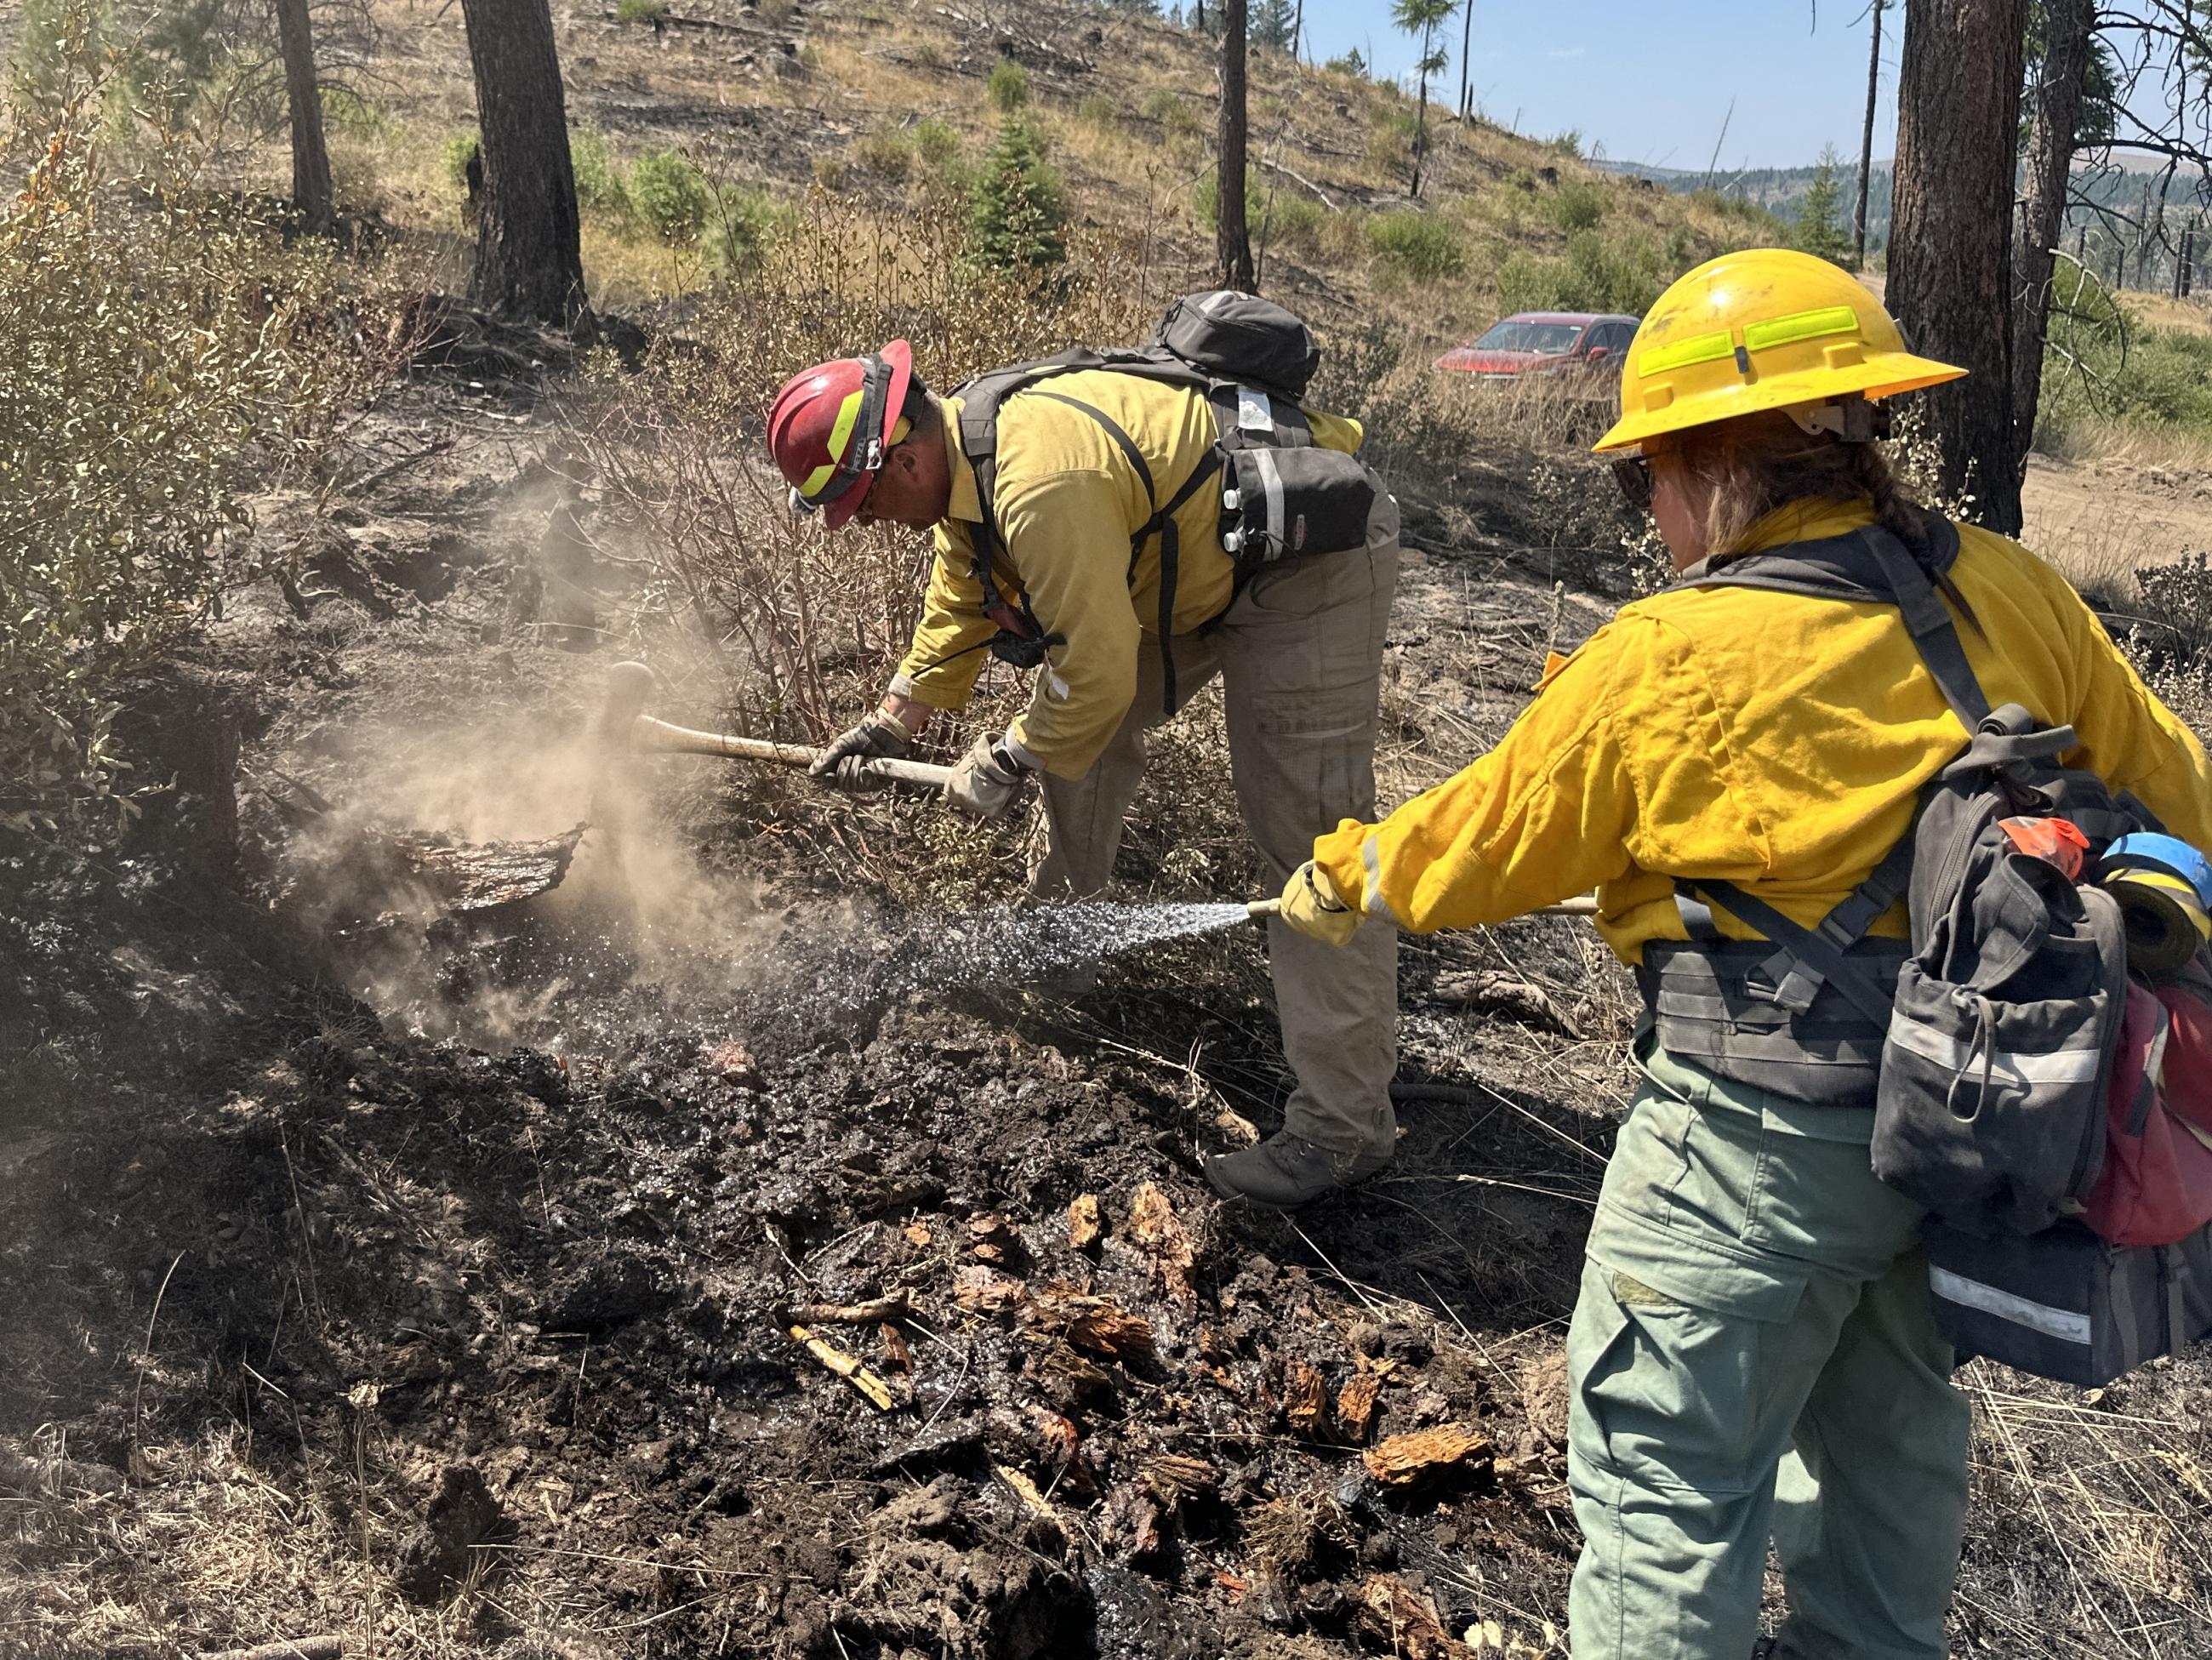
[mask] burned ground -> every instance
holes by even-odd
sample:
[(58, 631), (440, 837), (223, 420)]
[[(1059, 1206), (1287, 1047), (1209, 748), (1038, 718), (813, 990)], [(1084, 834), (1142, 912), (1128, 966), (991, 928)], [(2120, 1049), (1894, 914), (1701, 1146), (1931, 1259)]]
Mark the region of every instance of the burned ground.
[[(295, 579), (234, 595), (194, 686), (237, 732), (243, 852), (228, 873), (174, 856), (223, 837), (216, 812), (92, 870), (25, 859), (1, 908), (0, 1298), (14, 1363), (0, 1371), (0, 1653), (167, 1656), (331, 1633), (362, 1654), (1299, 1657), (1557, 1652), (1577, 1536), (1565, 1501), (1562, 1329), (1625, 1077), (1626, 988), (1584, 927), (1557, 919), (1407, 946), (1402, 1158), (1387, 1178), (1284, 1222), (1224, 1213), (1198, 1174), (1201, 1156), (1272, 1124), (1285, 1086), (1257, 936), (1241, 929), (1110, 959), (1095, 990), (884, 974), (972, 898), (1006, 896), (1020, 863), (1018, 830), (950, 845), (927, 803), (830, 798), (800, 781), (700, 762), (606, 763), (583, 745), (600, 672), (587, 607), (551, 610), (538, 556), (565, 498), (531, 413), (432, 384), (394, 424), (436, 420), (454, 443), (337, 504)], [(2087, 1398), (1976, 1366), (1978, 1505), (1956, 1627), (1960, 1653), (2191, 1655), (2206, 1645), (2204, 1379), (2191, 1365), (2158, 1366)], [(1547, 648), (1586, 635), (1607, 602), (1558, 589), (1508, 479), (1492, 496), (1420, 512), (1392, 642), (1385, 794), (1395, 799), (1476, 752), (1517, 709)], [(1205, 707), (1167, 733), (1123, 868), (1133, 897), (1238, 897), (1252, 874), (1209, 776), (1219, 742)], [(466, 914), (372, 854), (397, 830), (553, 837), (592, 821), (556, 890)], [(601, 536), (568, 578), (605, 601), (633, 578)], [(268, 503), (264, 535), (307, 534), (297, 504)]]

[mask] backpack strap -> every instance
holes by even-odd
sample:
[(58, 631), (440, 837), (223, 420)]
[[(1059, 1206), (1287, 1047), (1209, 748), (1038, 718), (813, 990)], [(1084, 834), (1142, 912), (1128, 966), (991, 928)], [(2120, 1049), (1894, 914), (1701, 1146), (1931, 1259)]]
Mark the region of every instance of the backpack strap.
[[(1744, 556), (1678, 585), (1692, 587), (1747, 587), (1845, 600), (1896, 604), (1923, 662), (1972, 744), (1991, 709), (1930, 572), (1947, 570), (1960, 548), (1956, 526), (1931, 514), (1927, 564), (1885, 526), (1868, 526), (1848, 535)], [(1807, 1012), (1823, 984), (1831, 984), (1877, 1025), (1887, 1025), (1890, 1001), (1870, 970), (1848, 955), (1904, 894), (1909, 883), (1921, 808), (1942, 773), (1923, 791), (1908, 827), (1866, 879), (1829, 911), (1814, 929), (1808, 929), (1736, 884), (1717, 879), (1678, 883), (1677, 903), (1692, 939), (1701, 937), (1691, 904), (1724, 909), (1781, 947), (1764, 966), (1776, 1003), (1796, 1015)]]

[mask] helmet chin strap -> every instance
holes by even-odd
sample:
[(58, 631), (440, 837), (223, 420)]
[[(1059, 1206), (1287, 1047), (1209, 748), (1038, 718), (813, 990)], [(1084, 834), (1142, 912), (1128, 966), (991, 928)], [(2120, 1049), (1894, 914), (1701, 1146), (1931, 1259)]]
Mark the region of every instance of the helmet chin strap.
[(1865, 443), (1888, 440), (1893, 424), (1887, 406), (1869, 402), (1863, 393), (1855, 393), (1815, 404), (1784, 406), (1784, 411), (1808, 437), (1827, 432), (1844, 443)]

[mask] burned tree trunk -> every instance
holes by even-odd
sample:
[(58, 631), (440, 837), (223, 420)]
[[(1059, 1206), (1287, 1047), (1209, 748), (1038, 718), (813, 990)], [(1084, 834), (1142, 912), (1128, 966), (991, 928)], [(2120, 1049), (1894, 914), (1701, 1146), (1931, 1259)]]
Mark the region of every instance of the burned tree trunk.
[(2037, 417), (2056, 247), (2064, 227), (2073, 160), (2095, 21), (2095, 0), (2045, 0), (2044, 53), (2029, 93), (2030, 119), (2021, 218), (2014, 243), (2013, 380), (2015, 471), (2023, 468)]
[(1854, 270), (1863, 271), (1865, 268), (1870, 171), (1878, 99), (1881, 26), (1884, 0), (1870, 0), (1872, 33), (1862, 148), (1854, 214)]
[(1257, 289), (1248, 226), (1246, 197), (1248, 131), (1246, 85), (1247, 49), (1247, 0), (1223, 0), (1220, 9), (1223, 25), (1219, 64), (1221, 98), (1218, 133), (1217, 184), (1217, 246), (1224, 287), (1249, 293)]
[(1993, 530), (2013, 534), (2021, 526), (2021, 483), (2014, 436), (2011, 336), (2010, 220), (2022, 54), (2022, 0), (1917, 0), (1906, 10), (1887, 300), (1915, 350), (1969, 369), (1968, 376), (1921, 393), (1939, 459), (1937, 487), (1948, 497), (1972, 496), (1970, 517)]
[(326, 148), (307, 0), (274, 0), (288, 96), (293, 165), (292, 202), (303, 229), (313, 234), (329, 234), (335, 224), (331, 168)]
[(461, 0), (478, 102), (484, 187), (471, 298), (489, 311), (556, 324), (570, 322), (584, 306), (578, 209), (565, 119), (565, 108), (549, 0)]

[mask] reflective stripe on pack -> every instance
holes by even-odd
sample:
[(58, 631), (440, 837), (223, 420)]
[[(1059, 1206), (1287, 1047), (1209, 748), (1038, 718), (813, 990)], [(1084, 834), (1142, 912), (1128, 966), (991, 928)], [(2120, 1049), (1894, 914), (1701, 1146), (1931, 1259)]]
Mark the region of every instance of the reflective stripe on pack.
[(1973, 1308), (2065, 1342), (2086, 1346), (2093, 1341), (2091, 1316), (2036, 1302), (1996, 1286), (1966, 1278), (1943, 1268), (1930, 1266), (1929, 1287), (1935, 1296), (1959, 1305)]
[(1954, 1073), (1978, 1078), (1986, 1070), (1992, 1084), (2023, 1086), (2089, 1082), (2098, 1078), (2104, 1061), (2100, 1048), (2087, 1047), (2039, 1053), (1995, 1050), (1944, 1034), (1901, 1013), (1890, 1024), (1887, 1043)]

